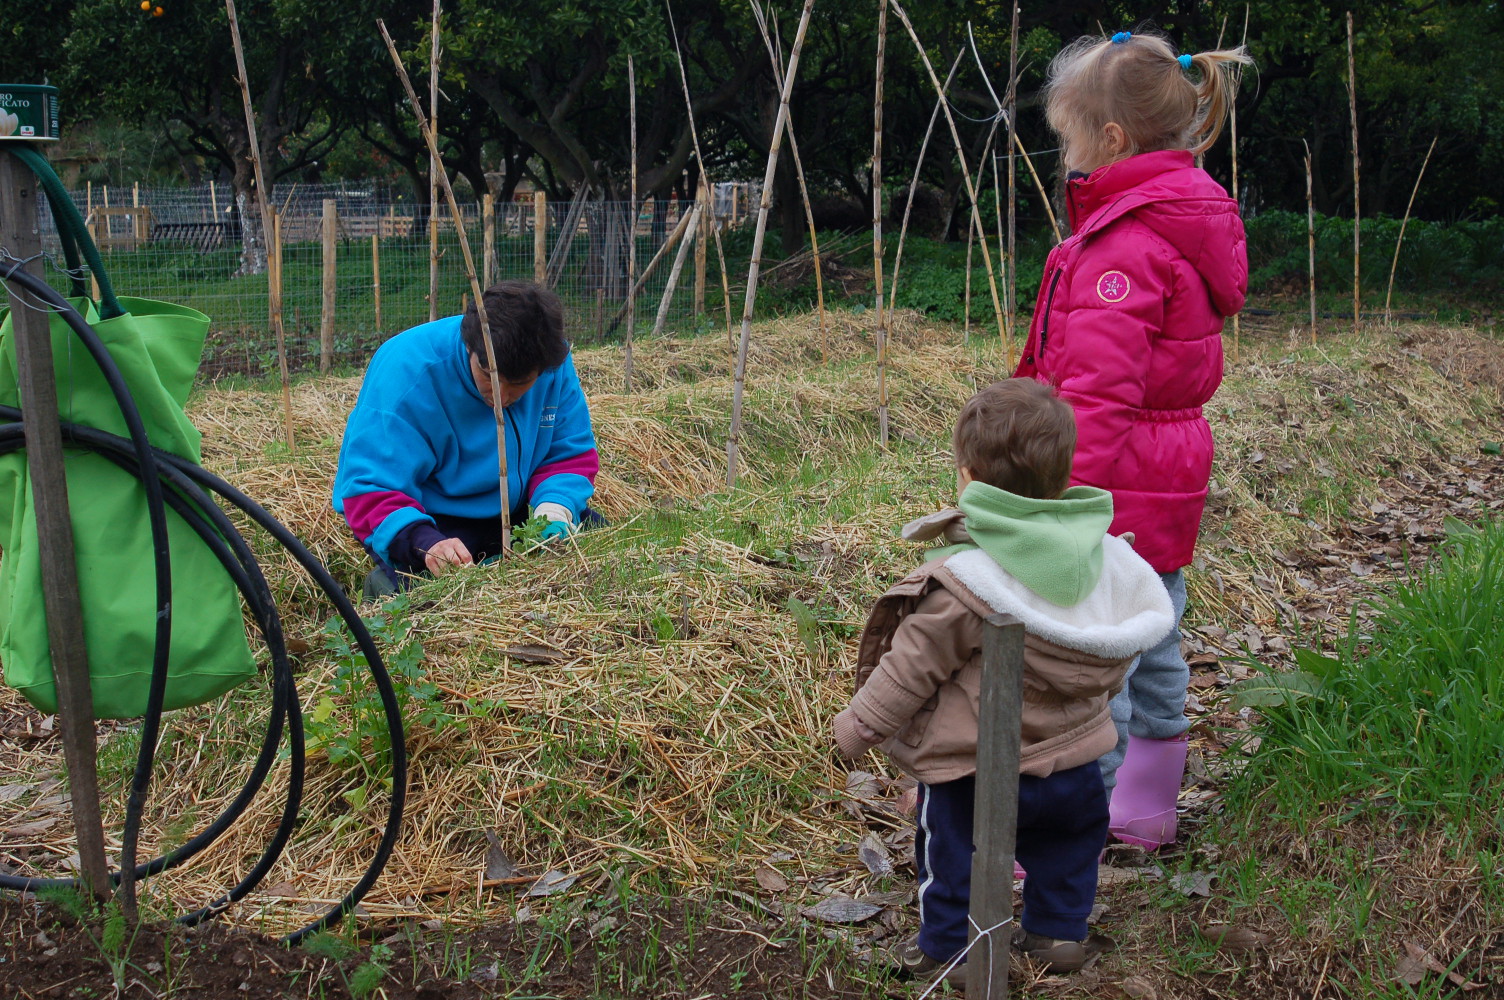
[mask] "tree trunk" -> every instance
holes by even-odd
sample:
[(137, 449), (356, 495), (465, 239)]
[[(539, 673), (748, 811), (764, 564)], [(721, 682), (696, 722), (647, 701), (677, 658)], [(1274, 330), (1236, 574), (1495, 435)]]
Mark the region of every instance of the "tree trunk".
[(241, 156), (236, 158), (236, 167), (232, 183), (242, 239), (241, 263), (236, 275), (240, 276), (267, 273), (268, 251), (263, 231), (259, 193), (255, 188), (252, 166), (248, 157)]

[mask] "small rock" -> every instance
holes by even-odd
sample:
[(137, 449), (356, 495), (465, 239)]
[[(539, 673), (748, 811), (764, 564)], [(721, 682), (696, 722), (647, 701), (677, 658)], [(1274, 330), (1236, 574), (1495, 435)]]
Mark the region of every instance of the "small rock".
[(1154, 987), (1146, 979), (1136, 976), (1131, 976), (1124, 980), (1120, 985), (1123, 995), (1131, 1000), (1157, 1000), (1158, 994)]

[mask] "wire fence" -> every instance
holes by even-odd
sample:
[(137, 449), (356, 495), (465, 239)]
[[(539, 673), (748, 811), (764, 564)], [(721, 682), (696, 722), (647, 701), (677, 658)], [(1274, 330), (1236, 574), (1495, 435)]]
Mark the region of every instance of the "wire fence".
[[(469, 301), (470, 290), (454, 221), (445, 207), (430, 221), (426, 205), (393, 188), (339, 185), (295, 185), (272, 192), (281, 257), (282, 312), (290, 367), (297, 369), (362, 362), (384, 339), (431, 317), (457, 314)], [(705, 289), (719, 302), (718, 280), (706, 281), (708, 222), (691, 224), (695, 201), (648, 199), (633, 216), (631, 203), (580, 199), (562, 203), (529, 193), (509, 202), (473, 201), (459, 205), (481, 284), (508, 279), (545, 280), (564, 303), (567, 335), (576, 342), (597, 342), (625, 335), (627, 291), (634, 286), (637, 335), (653, 330), (663, 305), (663, 329), (682, 332), (705, 323)], [(201, 374), (208, 379), (231, 374), (261, 375), (276, 370), (276, 347), (270, 308), (268, 268), (248, 266), (247, 239), (260, 231), (259, 217), (245, 221), (224, 184), (189, 188), (89, 188), (72, 193), (101, 251), (104, 266), (117, 294), (170, 301), (204, 311), (212, 321)], [(718, 184), (709, 197), (722, 228), (744, 224), (756, 185)], [(43, 209), (43, 249), (61, 258), (55, 227)], [(50, 279), (63, 290), (68, 276), (54, 269)], [(664, 297), (671, 276), (677, 276), (674, 294)], [(629, 262), (631, 244), (636, 243), (635, 270)], [(430, 257), (438, 259), (431, 286)]]

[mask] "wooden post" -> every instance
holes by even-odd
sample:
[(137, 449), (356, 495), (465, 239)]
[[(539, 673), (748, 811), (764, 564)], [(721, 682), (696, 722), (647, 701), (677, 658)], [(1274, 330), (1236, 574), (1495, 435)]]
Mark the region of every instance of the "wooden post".
[[(703, 223), (697, 230), (695, 238), (694, 314), (697, 318), (705, 313), (705, 290), (707, 271), (707, 247), (705, 231)], [(705, 182), (702, 177), (697, 193), (698, 209), (701, 213), (703, 220), (708, 198)]]
[(633, 56), (629, 54), (628, 59), (629, 110), (630, 128), (630, 198), (627, 215), (628, 287), (626, 304), (627, 320), (624, 355), (624, 388), (629, 394), (632, 390), (633, 348), (636, 313), (636, 240), (639, 208), (638, 189), (637, 98), (635, 80), (635, 65)]
[(482, 282), (483, 288), (490, 288), (495, 282), (495, 221), (494, 196), (488, 192), (483, 195), (482, 202), (483, 255)]
[(1354, 49), (1354, 27), (1352, 11), (1347, 11), (1348, 82), (1352, 141), (1352, 161), (1354, 188), (1353, 244), (1354, 248), (1353, 275), (1353, 331), (1356, 335), (1359, 326), (1361, 297), (1360, 284), (1360, 194), (1359, 190), (1360, 170), (1356, 100), (1356, 87)]
[(1310, 331), (1312, 345), (1315, 346), (1317, 338), (1316, 319), (1316, 279), (1315, 256), (1315, 233), (1312, 173), (1313, 169), (1311, 153), (1308, 142), (1304, 140), (1305, 152), (1304, 162), (1306, 178), (1306, 197), (1308, 213), (1308, 256)]
[(1004, 926), (1012, 920), (1013, 865), (1017, 820), (1024, 626), (1009, 615), (991, 615), (984, 624), (982, 672), (978, 722), (977, 769), (973, 838), (969, 938), (972, 944), (967, 960), (967, 996), (976, 1000), (1005, 1000), (1008, 992), (1009, 938)]
[(548, 224), (547, 219), (547, 199), (545, 191), (539, 190), (534, 193), (534, 281), (539, 284), (547, 283), (547, 264), (546, 257)]
[(209, 182), (209, 189), (210, 197), (212, 222), (219, 222), (219, 213), (217, 205), (217, 197), (215, 183), (212, 179)]
[(137, 249), (140, 243), (144, 243), (148, 235), (140, 209), (139, 188), (139, 182), (133, 182), (132, 193), (132, 206), (135, 211), (132, 215), (133, 239), (132, 249)]
[(328, 372), (332, 366), (335, 314), (335, 300), (337, 273), (337, 207), (335, 199), (322, 199), (322, 259), (320, 353), (320, 372)]
[[(33, 306), (31, 297), (11, 294), (9, 300), (24, 428), (28, 474), (35, 510), (45, 613), (73, 815), (84, 885), (97, 899), (104, 900), (111, 889), (99, 804), (93, 707), (66, 480), (48, 313)], [(36, 180), (26, 166), (0, 146), (0, 244), (18, 258), (34, 257), (41, 252)], [(42, 278), (40, 261), (32, 261), (25, 269)]]
[(379, 236), (374, 233), (371, 237), (371, 251), (373, 286), (374, 314), (374, 323), (376, 332), (380, 334), (383, 328), (381, 294), (381, 279), (379, 259)]

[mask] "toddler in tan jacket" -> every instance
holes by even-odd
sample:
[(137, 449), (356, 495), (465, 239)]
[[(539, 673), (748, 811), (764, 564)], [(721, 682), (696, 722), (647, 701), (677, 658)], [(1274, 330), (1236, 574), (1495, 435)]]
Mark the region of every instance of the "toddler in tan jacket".
[[(1067, 487), (1075, 441), (1074, 412), (1047, 385), (1016, 378), (983, 389), (962, 408), (953, 437), (960, 495), (959, 507), (907, 524), (904, 537), (949, 542), (878, 600), (860, 642), (856, 696), (832, 722), (838, 748), (852, 758), (880, 742), (892, 761), (919, 781), (915, 849), (919, 880), (920, 931), (899, 956), (903, 967), (918, 975), (948, 966), (967, 944), (983, 621), (995, 612), (1013, 615), (1026, 629), (1019, 801), (1016, 856), (1026, 870), (1022, 924), (1014, 944), (1056, 972), (1078, 970), (1099, 950), (1103, 939), (1088, 936), (1086, 921), (1095, 897), (1098, 857), (1107, 840), (1108, 804), (1097, 759), (1116, 744), (1108, 703), (1135, 656), (1163, 637), (1174, 622), (1169, 596), (1157, 575), (1126, 540), (1106, 534), (1113, 517), (1111, 494), (1091, 487)], [(957, 965), (948, 978), (964, 981), (964, 965)]]

